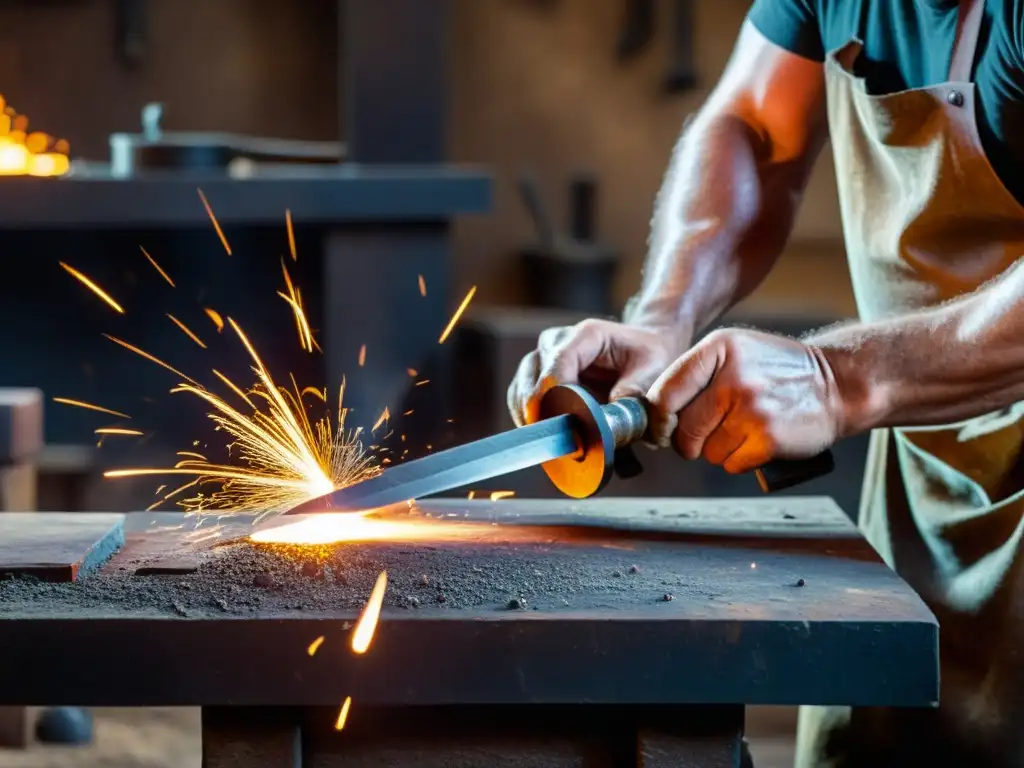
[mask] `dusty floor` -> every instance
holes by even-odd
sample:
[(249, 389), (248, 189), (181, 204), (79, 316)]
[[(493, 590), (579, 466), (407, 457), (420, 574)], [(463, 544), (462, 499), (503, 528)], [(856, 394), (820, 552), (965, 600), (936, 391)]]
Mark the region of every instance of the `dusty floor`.
[(33, 747), (27, 750), (0, 749), (0, 768), (113, 768), (200, 768), (201, 754), (199, 738), (199, 709), (164, 708), (159, 709), (108, 709), (95, 711), (97, 724), (95, 744), (87, 747)]
[[(199, 710), (183, 708), (163, 708), (159, 709), (103, 709), (95, 711), (97, 724), (95, 745), (82, 748), (33, 747), (28, 750), (0, 749), (0, 768), (200, 768), (201, 754), (199, 739)], [(756, 768), (791, 768), (793, 759), (793, 738), (777, 732), (778, 724), (774, 722), (761, 726), (757, 715), (748, 717), (752, 751)]]

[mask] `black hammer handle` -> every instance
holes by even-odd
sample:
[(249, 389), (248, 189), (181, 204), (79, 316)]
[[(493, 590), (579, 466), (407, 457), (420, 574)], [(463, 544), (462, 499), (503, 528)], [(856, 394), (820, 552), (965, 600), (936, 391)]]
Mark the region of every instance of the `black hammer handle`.
[[(784, 490), (831, 473), (835, 466), (832, 451), (826, 450), (812, 458), (796, 460), (774, 460), (755, 470), (755, 475), (762, 490), (766, 493)], [(627, 446), (642, 439), (647, 431), (648, 423), (647, 411), (643, 402), (637, 398), (623, 398), (602, 406), (602, 410), (606, 418), (617, 448)]]

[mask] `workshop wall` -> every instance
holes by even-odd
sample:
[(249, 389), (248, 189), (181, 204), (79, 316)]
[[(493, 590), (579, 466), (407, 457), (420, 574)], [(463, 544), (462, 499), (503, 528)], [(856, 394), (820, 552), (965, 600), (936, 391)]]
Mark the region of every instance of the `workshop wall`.
[(164, 127), (171, 130), (224, 130), (287, 138), (335, 140), (338, 136), (337, 0), (304, 0), (292, 3), (262, 0), (146, 0), (139, 3), (147, 19), (138, 63), (123, 65), (118, 52), (116, 7), (124, 4), (109, 0), (56, 0), (52, 2), (5, 2), (0, 9), (0, 92), (40, 130), (69, 138), (74, 155), (102, 159), (108, 157), (108, 135), (112, 132), (138, 130), (140, 109), (150, 100), (165, 103)]
[[(480, 284), (480, 301), (510, 304), (523, 298), (517, 250), (534, 232), (515, 191), (515, 178), (522, 168), (535, 168), (548, 201), (559, 220), (566, 218), (568, 174), (585, 168), (600, 179), (598, 232), (624, 254), (615, 296), (620, 304), (637, 286), (654, 196), (685, 115), (698, 107), (726, 61), (749, 3), (744, 0), (695, 0), (695, 51), (700, 84), (692, 93), (666, 97), (659, 88), (669, 57), (671, 2), (659, 0), (655, 39), (644, 54), (625, 66), (614, 57), (626, 0), (453, 0), (450, 126), (452, 160), (490, 165), (496, 173), (495, 214), (461, 221), (457, 230), (457, 287)], [(337, 0), (282, 3), (272, 0), (147, 0), (147, 31), (137, 66), (125, 66), (118, 57), (114, 0), (67, 0), (60, 2), (10, 2), (0, 7), (0, 91), (39, 128), (68, 138), (76, 155), (106, 158), (109, 132), (137, 130), (140, 108), (149, 101), (163, 101), (167, 129), (236, 131), (283, 137), (328, 140), (338, 137)], [(853, 303), (839, 244), (840, 226), (831, 166), (827, 156), (818, 166), (797, 227), (795, 247), (752, 303), (757, 311), (849, 315)]]
[[(615, 297), (620, 304), (638, 287), (653, 201), (685, 116), (698, 108), (726, 62), (750, 2), (743, 0), (695, 0), (694, 46), (700, 83), (694, 92), (668, 97), (661, 90), (671, 46), (671, 2), (658, 1), (655, 39), (645, 53), (627, 65), (618, 63), (614, 50), (622, 25), (624, 0), (559, 0), (549, 3), (524, 0), (457, 0), (454, 33), (452, 153), (458, 161), (488, 163), (496, 173), (496, 213), (485, 219), (465, 219), (459, 223), (459, 283), (481, 285), (481, 299), (509, 304), (521, 296), (516, 250), (533, 235), (533, 226), (518, 198), (515, 183), (519, 170), (533, 167), (558, 221), (566, 220), (568, 175), (583, 168), (596, 173), (600, 181), (598, 226), (600, 234), (624, 253)], [(840, 241), (840, 223), (831, 161), (827, 149), (815, 172), (796, 229), (794, 246), (752, 303), (751, 311), (850, 315), (854, 308)]]

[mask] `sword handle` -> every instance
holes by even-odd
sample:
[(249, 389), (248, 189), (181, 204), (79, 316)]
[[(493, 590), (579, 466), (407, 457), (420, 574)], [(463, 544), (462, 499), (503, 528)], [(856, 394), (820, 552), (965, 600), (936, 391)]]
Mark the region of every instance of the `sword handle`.
[(761, 467), (754, 470), (755, 476), (763, 492), (769, 493), (787, 489), (830, 474), (836, 468), (832, 452), (827, 449), (814, 457), (796, 460), (775, 459)]
[[(835, 468), (834, 457), (830, 450), (826, 450), (811, 458), (795, 460), (776, 459), (755, 470), (754, 474), (763, 492), (769, 493), (787, 489), (830, 474)], [(621, 449), (643, 439), (648, 427), (648, 418), (645, 404), (639, 398), (622, 398), (600, 407), (613, 436), (615, 448)]]
[(648, 418), (646, 408), (643, 402), (637, 398), (622, 398), (601, 406), (601, 408), (612, 434), (615, 447), (620, 448), (631, 445), (644, 437), (648, 427)]

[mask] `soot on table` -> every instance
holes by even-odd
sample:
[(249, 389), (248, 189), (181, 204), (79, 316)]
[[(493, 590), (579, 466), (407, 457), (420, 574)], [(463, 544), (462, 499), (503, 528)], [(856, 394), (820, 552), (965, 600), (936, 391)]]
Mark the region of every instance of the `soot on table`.
[(413, 610), (430, 608), (511, 611), (624, 608), (664, 601), (666, 593), (689, 593), (714, 598), (718, 591), (693, 582), (692, 576), (673, 572), (671, 561), (648, 552), (591, 546), (495, 545), (476, 547), (445, 545), (344, 545), (310, 548), (280, 548), (241, 542), (220, 546), (205, 555), (193, 573), (136, 573), (146, 562), (117, 560), (76, 584), (46, 584), (23, 578), (0, 582), (0, 604), (36, 613), (87, 607), (109, 609), (114, 613), (141, 612), (194, 617), (205, 615), (359, 610), (365, 603), (380, 571), (386, 570), (390, 579), (384, 606)]

